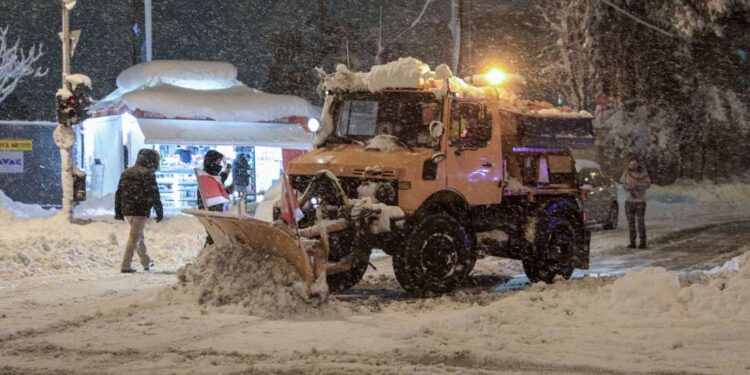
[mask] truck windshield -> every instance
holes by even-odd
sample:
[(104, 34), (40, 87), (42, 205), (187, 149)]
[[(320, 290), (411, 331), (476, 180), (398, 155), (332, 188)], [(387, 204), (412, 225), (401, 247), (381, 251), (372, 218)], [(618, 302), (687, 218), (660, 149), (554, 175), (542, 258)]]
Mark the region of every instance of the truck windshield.
[(440, 120), (440, 104), (431, 93), (397, 93), (389, 92), (376, 94), (353, 94), (341, 97), (336, 104), (334, 115), (338, 137), (332, 137), (328, 142), (333, 143), (349, 138), (361, 141), (366, 141), (375, 136), (383, 134), (395, 136), (402, 142), (411, 147), (432, 147), (432, 140), (429, 133), (429, 124), (434, 120)]

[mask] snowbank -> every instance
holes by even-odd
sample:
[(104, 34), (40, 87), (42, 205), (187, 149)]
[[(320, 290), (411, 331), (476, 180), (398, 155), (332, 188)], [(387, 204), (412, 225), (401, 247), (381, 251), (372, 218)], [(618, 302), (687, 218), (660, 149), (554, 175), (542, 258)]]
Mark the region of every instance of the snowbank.
[[(58, 211), (52, 210), (44, 210), (37, 206), (20, 204), (11, 201), (0, 191), (0, 225), (3, 229), (0, 233), (0, 280), (7, 280), (29, 277), (68, 274), (100, 272), (119, 272), (121, 261), (129, 230), (129, 226), (123, 221), (103, 221), (86, 224), (72, 224), (58, 216), (52, 216)], [(155, 260), (157, 270), (173, 270), (192, 259), (202, 246), (205, 239), (205, 230), (194, 218), (181, 215), (158, 223), (149, 220), (145, 232), (146, 244), (149, 254)], [(137, 265), (137, 256), (133, 263)], [(101, 206), (96, 204), (92, 208)]]
[(40, 217), (49, 217), (54, 215), (58, 212), (53, 209), (44, 209), (38, 205), (16, 202), (7, 196), (5, 194), (1, 189), (0, 192), (0, 220), (8, 220), (14, 217), (20, 219), (24, 219)]
[(173, 298), (179, 302), (181, 295), (192, 299), (193, 303), (216, 306), (234, 305), (249, 314), (269, 318), (283, 318), (295, 316), (318, 315), (322, 312), (311, 303), (307, 295), (307, 287), (291, 265), (277, 257), (239, 245), (216, 245), (204, 249), (194, 264), (187, 265), (178, 271), (179, 284), (173, 291)]
[(110, 219), (114, 217), (114, 194), (110, 194), (100, 195), (91, 193), (86, 197), (86, 201), (82, 202), (75, 206), (74, 211), (74, 217), (79, 218), (96, 218), (100, 219), (103, 218)]
[(421, 321), (416, 327), (404, 331), (398, 338), (412, 347), (431, 347), (441, 344), (444, 350), (464, 350), (476, 359), (492, 357), (501, 352), (520, 360), (539, 361), (549, 364), (595, 368), (616, 368), (625, 372), (649, 372), (658, 369), (680, 372), (688, 369), (708, 373), (745, 373), (748, 364), (743, 353), (750, 349), (747, 330), (738, 327), (750, 327), (750, 251), (743, 256), (738, 270), (728, 270), (705, 278), (700, 282), (688, 284), (675, 273), (659, 268), (650, 268), (628, 274), (615, 280), (604, 278), (586, 278), (549, 285), (538, 283), (520, 292), (486, 305), (451, 311), (446, 304), (441, 312)]
[[(666, 186), (652, 185), (646, 194), (647, 200), (647, 217), (660, 219), (667, 218), (688, 218), (699, 219), (707, 213), (726, 213), (750, 208), (750, 185), (742, 183), (715, 184), (709, 181), (698, 182), (682, 180), (672, 185)], [(624, 200), (624, 193), (620, 191), (620, 200)], [(619, 175), (614, 177), (619, 180)]]

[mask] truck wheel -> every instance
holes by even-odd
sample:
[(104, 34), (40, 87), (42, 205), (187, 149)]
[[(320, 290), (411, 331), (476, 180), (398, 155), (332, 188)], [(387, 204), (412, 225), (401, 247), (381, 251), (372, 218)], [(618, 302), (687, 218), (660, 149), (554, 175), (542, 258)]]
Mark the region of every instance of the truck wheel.
[(617, 228), (618, 222), (619, 208), (617, 203), (613, 203), (610, 208), (608, 215), (607, 220), (603, 225), (603, 230), (612, 230)]
[(527, 259), (523, 261), (524, 271), (531, 282), (543, 281), (547, 283), (552, 283), (558, 274), (566, 279), (570, 278), (574, 270), (573, 261), (576, 247), (580, 245), (581, 239), (574, 223), (563, 213), (558, 213), (540, 222), (537, 232), (535, 243), (535, 255), (533, 259)]
[[(371, 248), (367, 248), (366, 254), (362, 254), (355, 262), (350, 270), (333, 274), (328, 274), (326, 279), (330, 292), (341, 292), (351, 288), (359, 282), (363, 277), (368, 267)], [(335, 262), (356, 251), (364, 251), (358, 248), (358, 246), (365, 246), (360, 244), (355, 243), (353, 234), (349, 231), (341, 231), (330, 235), (330, 246), (328, 258), (329, 262)]]
[(394, 271), (397, 279), (402, 287), (411, 294), (420, 295), (427, 293), (444, 293), (453, 290), (469, 273), (476, 259), (476, 255), (473, 251), (470, 237), (462, 225), (450, 216), (442, 213), (426, 216), (418, 223), (406, 242), (405, 250), (394, 255), (393, 262)]

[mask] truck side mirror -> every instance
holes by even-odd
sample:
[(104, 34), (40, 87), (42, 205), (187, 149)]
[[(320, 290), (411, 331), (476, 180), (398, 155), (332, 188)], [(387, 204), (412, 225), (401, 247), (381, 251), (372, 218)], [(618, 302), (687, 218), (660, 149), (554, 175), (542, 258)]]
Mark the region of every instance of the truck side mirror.
[(422, 175), (422, 179), (428, 181), (437, 179), (438, 167), (438, 163), (442, 162), (445, 158), (445, 154), (441, 152), (434, 152), (430, 158), (424, 161), (423, 166)]
[(445, 129), (444, 125), (441, 121), (435, 120), (430, 123), (429, 127), (430, 135), (433, 139), (437, 139), (441, 138), (444, 133)]
[(437, 164), (445, 160), (446, 155), (444, 153), (440, 152), (436, 152), (431, 156), (430, 161), (435, 164)]

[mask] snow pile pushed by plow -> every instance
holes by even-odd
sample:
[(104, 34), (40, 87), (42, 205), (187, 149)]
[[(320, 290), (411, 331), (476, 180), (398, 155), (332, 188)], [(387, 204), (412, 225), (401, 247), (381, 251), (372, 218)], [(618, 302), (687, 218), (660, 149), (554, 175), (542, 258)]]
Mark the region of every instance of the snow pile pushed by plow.
[(314, 299), (308, 297), (307, 286), (299, 275), (290, 264), (279, 258), (238, 244), (213, 245), (204, 249), (193, 264), (186, 265), (178, 271), (179, 285), (172, 291), (178, 295), (186, 296), (195, 303), (213, 306), (234, 306), (249, 314), (274, 319), (325, 314), (327, 310), (318, 308)]

